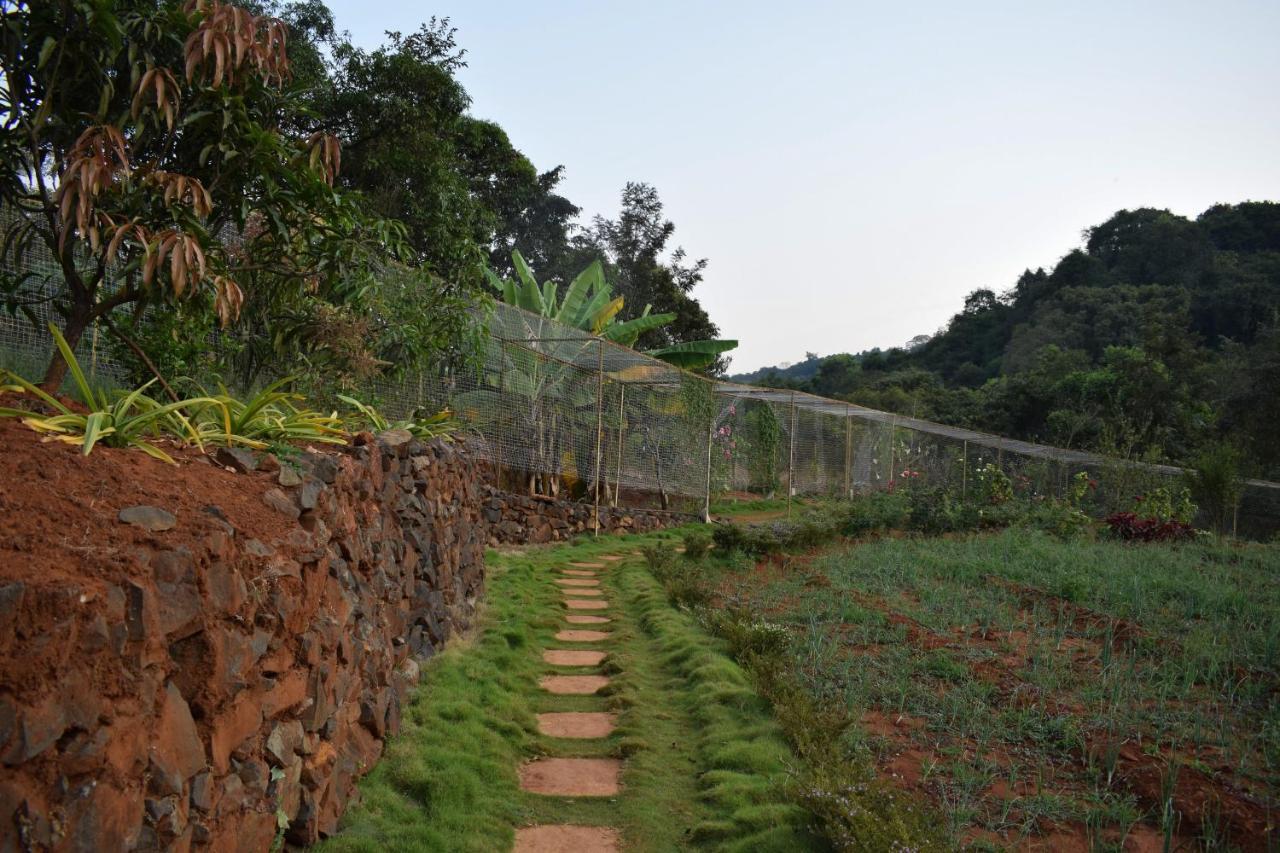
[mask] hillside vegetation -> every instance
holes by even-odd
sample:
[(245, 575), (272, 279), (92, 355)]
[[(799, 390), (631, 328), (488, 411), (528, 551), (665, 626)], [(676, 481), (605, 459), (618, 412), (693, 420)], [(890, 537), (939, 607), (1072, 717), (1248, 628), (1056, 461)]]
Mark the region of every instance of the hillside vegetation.
[(766, 370), (744, 378), (766, 385), (795, 388), (880, 409), (1031, 440), (1146, 459), (1193, 462), (1212, 450), (1218, 458), (1240, 454), (1246, 471), (1271, 478), (1280, 475), (1280, 445), (1275, 424), (1280, 420), (1280, 204), (1267, 201), (1214, 206), (1193, 220), (1160, 209), (1125, 210), (1085, 232), (1085, 245), (1068, 253), (1050, 270), (1027, 270), (1008, 291), (976, 290), (939, 334), (916, 348), (813, 357), (784, 371)]

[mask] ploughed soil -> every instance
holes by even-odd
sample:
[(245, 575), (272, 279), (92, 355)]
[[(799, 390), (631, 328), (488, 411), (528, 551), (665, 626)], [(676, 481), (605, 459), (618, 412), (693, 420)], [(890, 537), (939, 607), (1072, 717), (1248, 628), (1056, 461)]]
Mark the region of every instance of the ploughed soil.
[[(1280, 849), (1280, 811), (1237, 779), (1215, 756), (1175, 752), (1135, 732), (1109, 738), (1093, 725), (1105, 717), (1105, 709), (1089, 709), (1072, 694), (1057, 695), (1027, 682), (1022, 675), (1037, 650), (1031, 630), (979, 630), (970, 625), (940, 635), (880, 598), (844, 588), (838, 593), (882, 614), (888, 624), (900, 627), (906, 643), (917, 652), (952, 649), (976, 679), (993, 687), (993, 705), (1023, 709), (1034, 706), (1051, 715), (1073, 717), (1084, 733), (1083, 744), (1065, 760), (1033, 742), (1007, 743), (993, 738), (981, 744), (929, 726), (926, 722), (888, 707), (871, 708), (860, 721), (874, 743), (878, 775), (932, 802), (941, 811), (948, 809), (949, 795), (937, 772), (953, 761), (976, 762), (1018, 772), (998, 774), (978, 799), (977, 814), (1002, 815), (1010, 829), (995, 832), (974, 824), (960, 834), (962, 843), (1023, 850), (1090, 851), (1102, 848), (1160, 852), (1166, 841), (1158, 818), (1172, 788), (1172, 807), (1180, 814), (1171, 838), (1172, 850), (1203, 850), (1205, 837), (1227, 838), (1230, 849), (1259, 852)], [(1055, 649), (1078, 674), (1100, 676), (1103, 653), (1098, 627), (1105, 626), (1115, 649), (1142, 636), (1140, 626), (1101, 614), (1033, 588), (1018, 586), (992, 576), (989, 581), (1017, 593), (1027, 605), (1045, 603), (1074, 629)], [(1105, 762), (1113, 765), (1113, 790), (1132, 796), (1144, 814), (1133, 826), (1088, 827), (1083, 821), (1022, 815), (1019, 799), (1055, 797), (1083, 802), (1097, 791), (1091, 779)], [(773, 557), (757, 564), (747, 575), (722, 581), (720, 598), (736, 598), (744, 588), (766, 589), (773, 583), (794, 583), (800, 573), (805, 588), (830, 588), (830, 579), (810, 567), (815, 554)], [(777, 596), (761, 611), (774, 618), (800, 607), (800, 594)], [(854, 658), (881, 654), (883, 646), (844, 641), (843, 654)], [(1024, 623), (1029, 628), (1035, 618), (1026, 610)]]

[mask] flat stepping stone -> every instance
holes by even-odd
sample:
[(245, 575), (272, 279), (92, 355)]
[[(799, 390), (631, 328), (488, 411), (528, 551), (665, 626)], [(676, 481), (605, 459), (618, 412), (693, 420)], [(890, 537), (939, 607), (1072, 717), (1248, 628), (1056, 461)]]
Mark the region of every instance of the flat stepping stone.
[(533, 793), (553, 796), (582, 797), (613, 796), (620, 791), (619, 780), (622, 762), (618, 759), (600, 758), (542, 758), (525, 764), (520, 770), (520, 785), (523, 790)]
[(553, 737), (565, 738), (594, 739), (607, 737), (614, 730), (615, 714), (602, 712), (554, 712), (537, 715), (539, 729), (542, 734)]
[(562, 574), (579, 577), (594, 578), (598, 575), (595, 571), (568, 569), (561, 569)]
[(562, 589), (562, 591), (566, 596), (587, 597), (602, 597), (604, 594), (602, 590), (588, 588), (584, 589), (580, 588)]
[(599, 587), (600, 581), (595, 579), (579, 578), (559, 578), (554, 581), (560, 586), (569, 587)]
[(575, 610), (600, 610), (607, 609), (608, 603), (603, 600), (577, 599), (566, 599), (565, 604), (568, 609)]
[(570, 642), (596, 642), (608, 640), (612, 636), (610, 632), (591, 630), (580, 630), (571, 629), (558, 631), (554, 638), (559, 641)]
[(567, 565), (577, 568), (584, 569), (603, 569), (607, 567), (604, 563), (594, 562), (571, 562)]
[(624, 559), (624, 557), (620, 555), (605, 555), (600, 558), (603, 560), (613, 562), (619, 561)]
[(517, 829), (514, 853), (617, 853), (620, 848), (619, 833), (614, 829), (606, 827), (593, 827), (573, 825), (544, 825)]
[(543, 659), (546, 663), (559, 666), (595, 666), (601, 663), (606, 655), (604, 651), (590, 650), (544, 650)]
[(610, 623), (612, 620), (606, 617), (585, 614), (569, 613), (564, 616), (565, 621), (570, 624), (603, 624)]
[(539, 682), (540, 687), (550, 693), (561, 695), (591, 695), (610, 683), (609, 677), (597, 675), (550, 675), (542, 678)]

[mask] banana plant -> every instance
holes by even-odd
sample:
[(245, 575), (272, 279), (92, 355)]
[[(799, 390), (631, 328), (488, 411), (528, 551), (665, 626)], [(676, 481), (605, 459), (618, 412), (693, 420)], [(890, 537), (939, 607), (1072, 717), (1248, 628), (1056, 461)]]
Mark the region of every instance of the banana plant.
[[(562, 298), (558, 300), (558, 285), (550, 281), (540, 284), (517, 249), (511, 253), (516, 275), (514, 279), (503, 279), (491, 270), (486, 270), (488, 281), (505, 301), (534, 315), (601, 337), (625, 347), (633, 348), (642, 334), (673, 322), (677, 316), (672, 313), (651, 314), (652, 306), (646, 305), (640, 315), (629, 320), (619, 320), (625, 298), (613, 295), (612, 286), (606, 281), (602, 264), (597, 259), (573, 279)], [(720, 354), (737, 347), (737, 340), (700, 340), (681, 343), (649, 351), (645, 354), (684, 369), (697, 369), (711, 365)]]

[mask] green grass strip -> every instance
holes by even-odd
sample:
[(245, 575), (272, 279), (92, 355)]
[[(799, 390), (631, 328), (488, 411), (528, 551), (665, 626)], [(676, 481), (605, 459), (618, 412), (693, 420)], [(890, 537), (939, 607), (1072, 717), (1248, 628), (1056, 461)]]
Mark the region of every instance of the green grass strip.
[[(515, 554), (490, 553), (487, 604), (476, 639), (452, 647), (425, 665), (423, 680), (405, 711), (402, 732), (390, 741), (383, 759), (360, 784), (361, 802), (347, 811), (339, 835), (320, 846), (325, 851), (498, 851), (511, 849), (515, 827), (539, 823), (576, 823), (618, 827), (628, 850), (657, 851), (692, 849), (772, 851), (823, 848), (806, 832), (807, 813), (788, 802), (786, 776), (793, 759), (766, 703), (753, 691), (745, 674), (724, 655), (720, 642), (703, 633), (689, 617), (670, 608), (662, 591), (634, 557), (599, 572), (610, 605), (609, 641), (572, 646), (609, 651), (603, 670), (615, 679), (603, 696), (556, 696), (542, 692), (537, 679), (550, 672), (594, 672), (595, 668), (551, 668), (540, 660), (543, 648), (565, 647), (553, 635), (565, 626), (554, 570), (570, 561), (588, 561), (608, 553), (628, 554), (643, 544), (675, 537), (669, 533), (622, 538), (606, 537)], [(568, 799), (527, 794), (518, 789), (519, 764), (542, 755), (625, 757), (622, 792), (616, 797)], [(542, 711), (619, 711), (619, 726), (610, 737), (594, 741), (552, 739), (537, 732), (536, 715)]]

